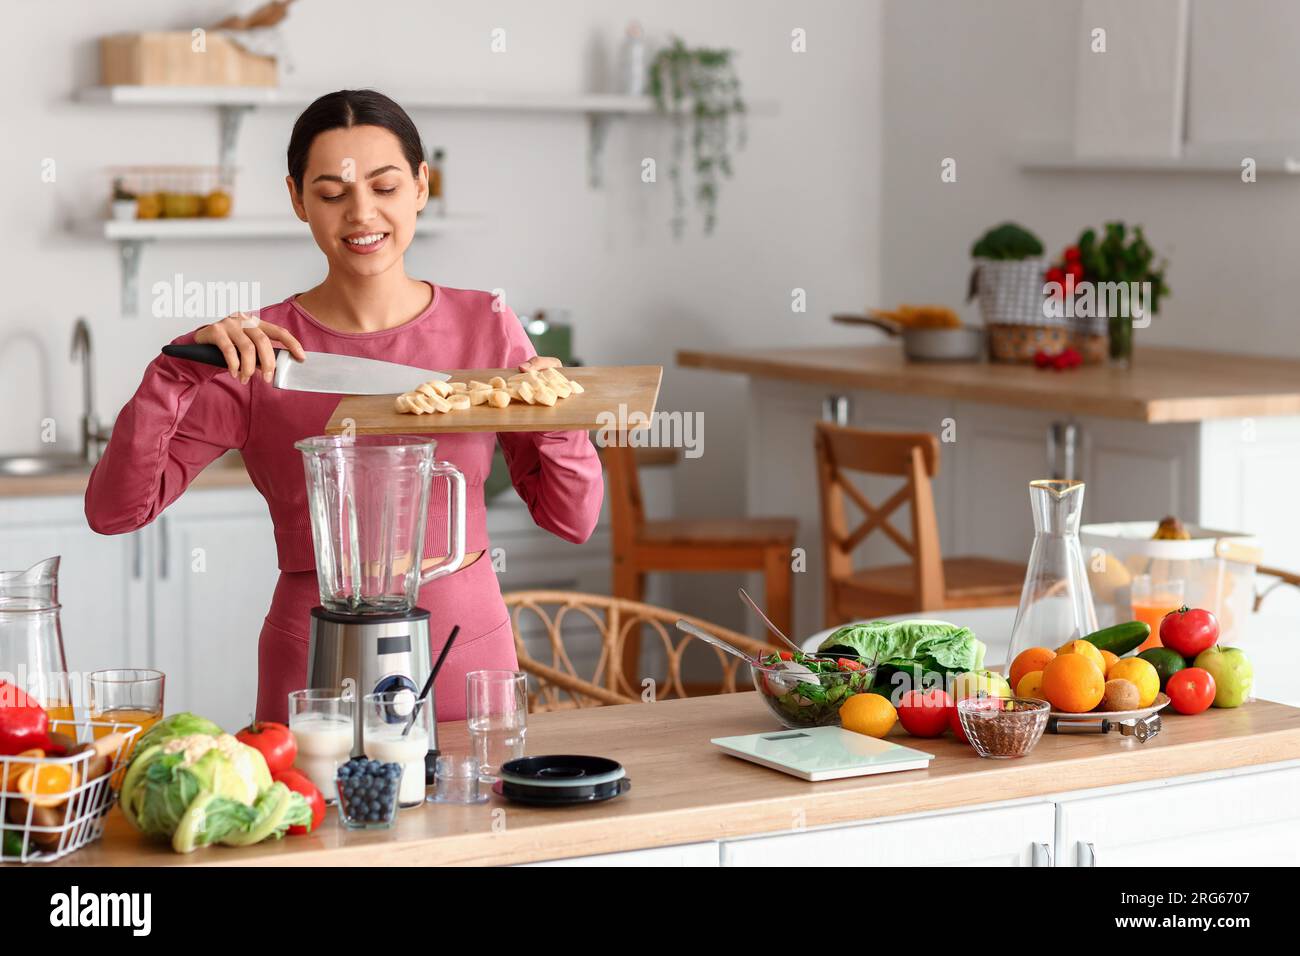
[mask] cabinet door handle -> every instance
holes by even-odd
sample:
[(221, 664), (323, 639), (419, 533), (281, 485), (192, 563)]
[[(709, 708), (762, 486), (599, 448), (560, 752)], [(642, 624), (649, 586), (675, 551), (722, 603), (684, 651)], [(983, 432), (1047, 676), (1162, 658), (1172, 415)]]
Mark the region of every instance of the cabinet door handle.
[(1081, 867), (1097, 867), (1097, 856), (1095, 845), (1091, 842), (1078, 841), (1077, 846), (1077, 865)]
[(131, 548), (132, 552), (131, 563), (131, 575), (133, 580), (139, 580), (142, 576), (143, 571), (142, 564), (143, 560), (142, 549), (142, 531), (136, 531), (131, 533)]
[(160, 580), (166, 580), (168, 576), (169, 554), (169, 536), (166, 516), (162, 514), (159, 518), (159, 554), (158, 575)]
[(1036, 867), (1053, 867), (1053, 862), (1051, 846), (1046, 843), (1033, 843), (1031, 846), (1031, 866)]

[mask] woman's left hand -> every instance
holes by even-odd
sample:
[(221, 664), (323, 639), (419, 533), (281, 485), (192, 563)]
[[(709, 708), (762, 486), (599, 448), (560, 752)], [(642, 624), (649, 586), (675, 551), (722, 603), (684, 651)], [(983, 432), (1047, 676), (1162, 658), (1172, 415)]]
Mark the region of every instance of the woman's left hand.
[(559, 368), (563, 367), (562, 361), (558, 358), (546, 356), (536, 356), (518, 366), (520, 372), (537, 371), (547, 368)]

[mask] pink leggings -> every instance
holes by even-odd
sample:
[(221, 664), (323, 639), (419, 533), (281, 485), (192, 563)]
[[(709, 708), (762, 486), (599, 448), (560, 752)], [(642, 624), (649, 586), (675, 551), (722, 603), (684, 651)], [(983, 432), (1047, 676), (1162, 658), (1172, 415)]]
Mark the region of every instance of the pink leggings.
[[(430, 612), (431, 660), (436, 660), (452, 627), (458, 624), (461, 630), (435, 683), (438, 721), (458, 721), (466, 719), (465, 674), (476, 669), (517, 669), (517, 659), (509, 615), (504, 603), (488, 551), (472, 564), (452, 574), (435, 579), (420, 590), (419, 605)], [(259, 720), (287, 721), (287, 696), (291, 691), (306, 688), (310, 609), (320, 603), (316, 572), (281, 572), (259, 640), (259, 677), (256, 713)]]

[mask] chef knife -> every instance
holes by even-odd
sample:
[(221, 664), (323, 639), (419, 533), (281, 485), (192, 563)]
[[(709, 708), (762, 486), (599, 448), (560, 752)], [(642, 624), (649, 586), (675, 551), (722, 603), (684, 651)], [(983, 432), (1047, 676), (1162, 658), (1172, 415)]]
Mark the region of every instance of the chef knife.
[[(306, 361), (299, 363), (287, 350), (279, 349), (276, 355), (276, 365), (272, 385), (281, 389), (351, 395), (392, 394), (406, 392), (430, 380), (447, 381), (451, 376), (447, 373), (377, 360), (330, 353), (306, 352)], [(229, 368), (225, 356), (217, 346), (205, 344), (165, 345), (161, 352), (170, 357), (200, 362), (222, 368)]]

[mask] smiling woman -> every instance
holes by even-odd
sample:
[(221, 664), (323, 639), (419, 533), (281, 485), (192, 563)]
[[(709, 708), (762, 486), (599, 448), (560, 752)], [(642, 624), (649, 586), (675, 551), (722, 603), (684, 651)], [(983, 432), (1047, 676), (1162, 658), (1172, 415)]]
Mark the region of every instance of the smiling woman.
[[(302, 461), (293, 443), (322, 433), (339, 397), (278, 389), (271, 384), (277, 346), (301, 361), (312, 351), (378, 359), (423, 369), (518, 368), (523, 371), (561, 364), (553, 358), (538, 358), (515, 313), (489, 292), (449, 288), (407, 275), (403, 259), (428, 196), (428, 174), (417, 129), (399, 105), (378, 92), (363, 90), (333, 92), (314, 101), (296, 121), (287, 149), (289, 200), (326, 258), (326, 275), (317, 286), (252, 315), (234, 314), (180, 337), (173, 344), (211, 344), (222, 350), (228, 371), (164, 355), (152, 361), (136, 394), (117, 418), (111, 441), (87, 484), (86, 511), (91, 528), (103, 534), (128, 533), (148, 523), (181, 494), (198, 472), (230, 448), (239, 448), (253, 482), (265, 497), (274, 523), (280, 573), (259, 642), (258, 719), (285, 721), (288, 693), (305, 687), (310, 609), (319, 599)], [(438, 437), (437, 456), (454, 464), (466, 478), (465, 558), (460, 570), (424, 585), (417, 604), (430, 611), (434, 658), (454, 625), (462, 635), (448, 655), (437, 682), (438, 719), (464, 719), (465, 672), (516, 667), (513, 635), (491, 562), (479, 560), (488, 545), (483, 487), (499, 440), (514, 484), (538, 525), (571, 542), (585, 541), (595, 527), (604, 493), (600, 462), (586, 432), (448, 434)], [(446, 540), (446, 497), (431, 501), (425, 558), (440, 556), (435, 543)]]

